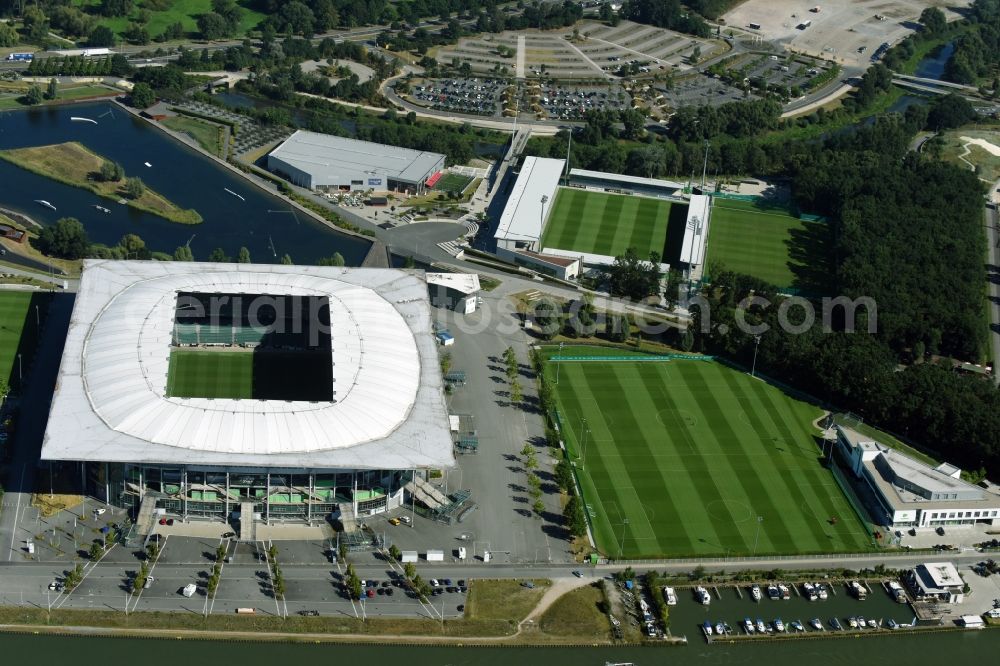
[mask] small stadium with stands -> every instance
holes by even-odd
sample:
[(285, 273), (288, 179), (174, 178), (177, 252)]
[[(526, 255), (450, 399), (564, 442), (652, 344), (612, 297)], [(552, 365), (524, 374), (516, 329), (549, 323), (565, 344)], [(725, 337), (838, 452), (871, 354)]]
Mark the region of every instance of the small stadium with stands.
[(822, 451), (814, 421), (822, 415), (821, 410), (758, 378), (705, 357), (637, 355), (604, 348), (567, 347), (562, 351), (546, 350), (545, 378), (554, 385), (561, 436), (574, 467), (597, 546), (607, 557), (646, 558), (688, 556), (740, 556), (769, 554), (859, 552), (874, 549), (862, 511), (856, 510), (832, 472), (821, 464)]

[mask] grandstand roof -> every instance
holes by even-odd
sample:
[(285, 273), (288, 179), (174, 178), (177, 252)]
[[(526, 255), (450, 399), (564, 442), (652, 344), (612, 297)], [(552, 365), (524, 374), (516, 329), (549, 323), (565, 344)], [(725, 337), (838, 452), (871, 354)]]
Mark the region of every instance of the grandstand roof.
[(656, 188), (660, 188), (674, 191), (683, 189), (686, 185), (677, 182), (658, 179), (626, 175), (574, 168), (569, 171), (569, 175), (571, 179), (575, 177), (587, 179), (608, 181), (634, 185), (641, 185)]
[[(240, 264), (87, 260), (84, 268), (67, 338), (42, 451), (42, 459), (193, 464), (292, 468), (401, 469), (452, 466), (453, 453), (425, 281), (421, 273), (403, 270)], [(320, 295), (329, 298), (335, 402), (176, 398), (165, 395), (176, 299), (178, 292)]]
[(709, 221), (711, 197), (706, 195), (692, 195), (689, 203), (688, 212), (680, 256), (680, 260), (690, 265), (699, 265), (703, 264)]
[[(548, 213), (552, 205), (565, 162), (560, 159), (526, 157), (501, 216), (495, 236), (497, 239), (536, 241), (540, 238), (543, 226), (543, 214)], [(542, 196), (548, 197), (545, 205), (541, 204)]]
[(362, 174), (373, 172), (391, 179), (409, 183), (418, 183), (431, 176), (444, 159), (444, 155), (320, 133), (298, 130), (269, 154), (305, 172), (314, 173)]

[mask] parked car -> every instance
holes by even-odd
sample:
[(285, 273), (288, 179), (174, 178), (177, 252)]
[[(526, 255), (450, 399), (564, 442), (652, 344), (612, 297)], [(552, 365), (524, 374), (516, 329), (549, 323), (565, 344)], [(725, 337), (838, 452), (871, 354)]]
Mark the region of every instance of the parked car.
[(315, 610), (300, 610), (297, 614), (304, 616), (316, 617), (320, 615), (319, 611)]

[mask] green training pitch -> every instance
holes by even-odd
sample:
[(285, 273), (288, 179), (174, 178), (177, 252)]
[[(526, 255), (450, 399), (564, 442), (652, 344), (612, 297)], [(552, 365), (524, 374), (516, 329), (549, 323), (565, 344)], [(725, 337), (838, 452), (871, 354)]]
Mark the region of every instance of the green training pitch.
[[(0, 297), (0, 382), (7, 381), (11, 387), (16, 387), (17, 381), (16, 357), (19, 348), (22, 344), (22, 332), (26, 325), (33, 294), (29, 292), (1, 292)], [(34, 319), (32, 315), (31, 326), (34, 329)], [(27, 358), (22, 361), (27, 362)]]
[[(669, 219), (673, 205), (670, 201), (643, 197), (601, 193), (574, 188), (560, 188), (551, 206), (542, 240), (542, 247), (617, 257), (630, 247), (635, 248), (640, 257), (647, 257), (652, 250), (663, 255)], [(684, 210), (684, 205), (678, 205), (677, 209)]]
[(795, 266), (791, 250), (796, 237), (801, 240), (811, 236), (808, 224), (817, 225), (797, 218), (785, 209), (777, 208), (765, 208), (749, 202), (715, 199), (712, 205), (707, 254), (707, 263), (720, 265), (729, 270), (754, 276), (779, 287), (790, 287), (797, 284)]
[(316, 401), (330, 401), (332, 397), (332, 369), (329, 352), (284, 351), (239, 351), (175, 349), (170, 354), (167, 385), (167, 394), (172, 397), (196, 398)]
[(547, 362), (546, 375), (551, 382), (559, 372), (556, 394), (565, 439), (576, 466), (599, 549), (609, 556), (632, 558), (689, 556), (858, 552), (873, 549), (865, 527), (828, 469), (823, 468), (812, 422), (821, 410), (796, 400), (763, 381), (709, 360)]

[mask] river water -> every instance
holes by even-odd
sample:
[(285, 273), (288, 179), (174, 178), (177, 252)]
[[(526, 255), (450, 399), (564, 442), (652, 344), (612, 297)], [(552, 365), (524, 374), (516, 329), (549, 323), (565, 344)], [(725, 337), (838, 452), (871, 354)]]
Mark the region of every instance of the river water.
[(1000, 650), (1000, 630), (987, 630), (844, 640), (797, 640), (709, 646), (695, 640), (687, 646), (655, 648), (534, 648), (420, 647), (379, 645), (293, 644), (78, 637), (0, 634), (0, 643), (7, 663), (57, 664), (69, 663), (87, 666), (128, 661), (145, 666), (174, 666), (179, 663), (239, 663), (247, 666), (308, 663), (352, 663), (406, 664), (410, 666), (535, 666), (602, 666), (607, 662), (632, 661), (638, 666), (650, 666), (663, 664), (721, 666), (740, 664), (765, 664), (769, 666), (796, 666), (892, 664), (915, 666), (954, 664), (993, 663)]
[[(205, 220), (200, 225), (182, 225), (103, 199), (83, 189), (61, 184), (0, 160), (0, 205), (23, 213), (46, 225), (64, 216), (80, 218), (92, 241), (114, 246), (126, 232), (140, 235), (151, 249), (170, 253), (190, 240), (195, 259), (204, 260), (218, 246), (233, 257), (241, 246), (247, 246), (255, 263), (274, 263), (287, 252), (296, 264), (314, 264), (319, 259), (340, 251), (348, 265), (359, 265), (371, 244), (367, 241), (341, 234), (302, 214), (292, 214), (288, 203), (263, 191), (194, 150), (106, 102), (0, 113), (0, 149), (78, 141), (93, 151), (122, 164), (127, 175), (141, 177), (146, 184), (183, 208), (195, 208)], [(55, 212), (33, 202), (37, 199), (45, 199), (58, 208)], [(96, 119), (98, 124), (70, 121), (71, 115)], [(109, 215), (94, 209), (95, 203), (113, 210)], [(242, 196), (244, 201), (226, 192), (226, 188)]]

